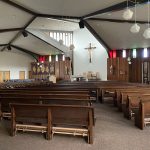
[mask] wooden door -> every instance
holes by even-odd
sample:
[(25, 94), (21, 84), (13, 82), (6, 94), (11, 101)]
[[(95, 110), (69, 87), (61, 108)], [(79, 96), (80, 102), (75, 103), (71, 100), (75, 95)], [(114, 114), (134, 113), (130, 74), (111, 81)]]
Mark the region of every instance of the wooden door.
[(23, 80), (24, 78), (25, 80), (25, 71), (19, 71), (19, 79)]
[(6, 80), (4, 81), (9, 80), (10, 80), (10, 71), (4, 71), (3, 74), (3, 80)]
[(3, 73), (4, 72), (0, 71), (0, 82), (3, 82)]
[(28, 79), (32, 79), (32, 72), (30, 70), (28, 73)]

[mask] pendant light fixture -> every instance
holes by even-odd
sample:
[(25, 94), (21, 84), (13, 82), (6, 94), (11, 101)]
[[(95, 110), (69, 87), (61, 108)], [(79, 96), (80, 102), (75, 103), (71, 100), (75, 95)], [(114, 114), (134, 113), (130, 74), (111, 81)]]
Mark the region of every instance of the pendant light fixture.
[(74, 50), (75, 47), (74, 44), (71, 44), (69, 47), (70, 50)]
[(150, 18), (150, 14), (149, 16), (150, 11), (149, 0), (148, 1), (148, 28), (144, 31), (143, 35), (145, 38), (146, 39), (150, 39), (150, 28), (149, 24)]
[(135, 1), (135, 21), (134, 25), (131, 26), (130, 31), (130, 32), (134, 33), (138, 33), (140, 30), (140, 26), (137, 24), (136, 19), (136, 7), (137, 3), (136, 0)]
[(133, 11), (130, 10), (128, 6), (128, 0), (127, 1), (127, 8), (124, 12), (123, 14), (123, 18), (126, 20), (128, 20), (132, 19), (133, 15)]

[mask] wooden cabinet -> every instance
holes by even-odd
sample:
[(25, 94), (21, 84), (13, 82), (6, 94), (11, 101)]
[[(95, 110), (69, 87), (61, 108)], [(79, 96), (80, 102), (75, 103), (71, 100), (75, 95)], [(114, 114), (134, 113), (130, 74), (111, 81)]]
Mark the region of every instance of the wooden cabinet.
[(107, 61), (107, 79), (110, 80), (126, 81), (129, 81), (129, 65), (126, 58), (108, 58)]
[[(109, 80), (113, 80), (129, 82), (135, 82), (142, 83), (142, 75), (143, 77), (143, 81), (146, 82), (150, 79), (149, 75), (150, 77), (150, 71), (148, 71), (148, 69), (150, 70), (150, 64), (144, 61), (140, 58), (132, 58), (131, 60), (131, 64), (128, 63), (127, 58), (108, 58), (107, 63), (107, 79)], [(143, 76), (142, 73), (142, 67), (143, 69)], [(143, 63), (143, 67), (142, 65)]]

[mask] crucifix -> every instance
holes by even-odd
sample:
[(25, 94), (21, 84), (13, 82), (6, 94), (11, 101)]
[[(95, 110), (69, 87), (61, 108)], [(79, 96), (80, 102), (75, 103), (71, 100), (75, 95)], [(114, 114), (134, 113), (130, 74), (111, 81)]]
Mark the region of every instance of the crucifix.
[(89, 63), (93, 62), (92, 61), (92, 50), (96, 49), (96, 47), (92, 47), (91, 44), (92, 43), (90, 43), (88, 48), (84, 48), (88, 50), (89, 54)]

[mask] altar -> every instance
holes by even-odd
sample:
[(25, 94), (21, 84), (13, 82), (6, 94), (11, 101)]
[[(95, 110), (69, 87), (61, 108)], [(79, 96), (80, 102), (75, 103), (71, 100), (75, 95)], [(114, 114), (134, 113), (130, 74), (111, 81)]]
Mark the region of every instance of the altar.
[(85, 80), (85, 77), (83, 76), (72, 76), (71, 79), (72, 77), (72, 81), (81, 81)]

